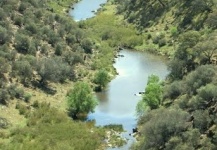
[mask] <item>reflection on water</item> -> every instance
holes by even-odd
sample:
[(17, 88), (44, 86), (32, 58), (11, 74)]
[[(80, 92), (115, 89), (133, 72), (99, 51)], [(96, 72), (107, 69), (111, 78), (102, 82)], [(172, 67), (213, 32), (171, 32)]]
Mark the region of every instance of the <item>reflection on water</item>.
[(126, 50), (120, 51), (120, 54), (125, 56), (116, 59), (114, 66), (119, 74), (108, 85), (107, 90), (95, 94), (99, 101), (99, 105), (96, 108), (94, 113), (88, 115), (89, 119), (96, 119), (96, 125), (101, 125), (99, 126), (110, 124), (122, 124), (125, 130), (127, 131), (124, 136), (128, 138), (129, 140), (128, 144), (120, 148), (114, 148), (120, 150), (127, 150), (134, 140), (128, 133), (132, 133), (132, 128), (136, 127), (136, 118), (135, 113), (136, 105), (141, 98), (141, 97), (133, 95), (144, 90), (147, 83), (148, 76), (152, 74), (158, 75), (162, 79), (164, 79), (168, 73), (165, 61), (162, 57), (157, 56), (153, 56), (152, 54), (142, 52)]

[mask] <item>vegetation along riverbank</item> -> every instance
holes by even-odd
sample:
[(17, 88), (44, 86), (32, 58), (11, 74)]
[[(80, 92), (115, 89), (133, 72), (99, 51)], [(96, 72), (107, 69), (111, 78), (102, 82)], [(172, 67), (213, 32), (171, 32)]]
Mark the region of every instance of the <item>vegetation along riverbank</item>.
[(99, 90), (103, 89), (116, 73), (112, 65), (119, 48), (126, 48), (151, 52), (156, 54), (165, 55), (171, 59), (168, 65), (170, 73), (165, 81), (161, 82), (157, 76), (150, 76), (142, 99), (139, 103), (141, 107), (137, 106), (139, 131), (140, 133), (139, 140), (131, 149), (216, 149), (217, 141), (217, 70), (216, 66), (217, 56), (217, 0), (195, 0), (189, 1), (159, 0), (155, 1), (133, 0), (111, 0), (98, 12), (96, 17), (84, 21), (76, 22), (67, 15), (67, 10), (77, 1), (67, 0), (1, 0), (0, 5), (0, 111), (0, 149), (21, 149), (71, 149), (86, 150), (105, 149), (105, 140), (111, 136), (107, 128), (95, 127), (93, 122), (82, 122), (77, 119), (93, 110), (97, 102), (92, 94), (94, 89)]
[(217, 72), (216, 68), (217, 52), (217, 34), (216, 25), (217, 0), (211, 0), (175, 1), (170, 0), (146, 1), (137, 0), (133, 1), (124, 0), (126, 1), (116, 1), (119, 14), (124, 15), (124, 19), (133, 24), (137, 28), (138, 32), (146, 37), (146, 39), (142, 46), (138, 46), (137, 49), (145, 50), (169, 56), (170, 60), (168, 67), (170, 73), (165, 82), (160, 82), (158, 77), (154, 76), (150, 76), (145, 91), (144, 95), (137, 108), (139, 119), (138, 123), (141, 136), (139, 142), (132, 146), (133, 149), (174, 149), (216, 149), (217, 141), (217, 122), (216, 118), (217, 114), (217, 97), (216, 92), (217, 82)]

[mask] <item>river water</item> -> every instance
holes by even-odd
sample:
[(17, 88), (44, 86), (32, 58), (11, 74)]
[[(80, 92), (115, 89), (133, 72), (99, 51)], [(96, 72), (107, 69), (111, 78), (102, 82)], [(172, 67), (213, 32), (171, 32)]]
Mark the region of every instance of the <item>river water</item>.
[(107, 0), (82, 0), (80, 1), (73, 6), (74, 9), (71, 9), (69, 12), (70, 16), (72, 16), (75, 21), (79, 21), (84, 20), (88, 18), (90, 18), (96, 15), (95, 14), (95, 13), (98, 8), (100, 8), (100, 5), (107, 2)]
[[(101, 126), (111, 124), (122, 124), (125, 131), (122, 135), (125, 138), (129, 139), (126, 145), (118, 148), (108, 148), (108, 150), (128, 150), (130, 146), (135, 140), (132, 136), (129, 135), (136, 126), (137, 122), (135, 112), (136, 106), (141, 97), (133, 95), (144, 90), (147, 83), (148, 76), (152, 74), (159, 75), (160, 79), (164, 79), (168, 73), (166, 64), (166, 60), (159, 56), (156, 56), (152, 54), (143, 52), (129, 50), (123, 49), (125, 50), (121, 50), (119, 54), (124, 56), (115, 59), (114, 66), (119, 74), (110, 82), (105, 90), (96, 94), (96, 96), (99, 101), (99, 103), (95, 110), (95, 112), (88, 115), (88, 119), (96, 121), (96, 126)], [(101, 4), (106, 2), (106, 0), (83, 0), (75, 5), (74, 4), (74, 9), (70, 11), (70, 15), (77, 21), (84, 20), (88, 18), (95, 16), (91, 11), (99, 8)]]
[(108, 85), (106, 90), (102, 91), (103, 92), (95, 93), (99, 101), (99, 105), (96, 107), (95, 112), (88, 115), (89, 119), (96, 119), (96, 125), (100, 126), (110, 124), (122, 124), (126, 132), (123, 133), (123, 137), (129, 139), (127, 144), (121, 147), (117, 148), (109, 148), (115, 150), (128, 150), (130, 146), (135, 140), (132, 136), (129, 135), (136, 126), (137, 121), (135, 112), (136, 106), (141, 97), (133, 95), (144, 90), (147, 83), (148, 76), (152, 74), (159, 75), (160, 79), (164, 79), (168, 73), (166, 65), (166, 61), (162, 57), (153, 55), (149, 53), (142, 52), (129, 50), (123, 50), (119, 53), (125, 57), (116, 58), (116, 62), (115, 62), (114, 66), (117, 70), (118, 74)]

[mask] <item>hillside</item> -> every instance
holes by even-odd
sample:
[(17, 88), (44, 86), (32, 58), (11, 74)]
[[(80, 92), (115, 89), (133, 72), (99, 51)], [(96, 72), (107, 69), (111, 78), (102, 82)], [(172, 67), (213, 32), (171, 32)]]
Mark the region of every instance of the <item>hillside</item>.
[(134, 24), (137, 29), (139, 33), (145, 35), (146, 41), (143, 45), (137, 48), (141, 50), (145, 50), (170, 56), (174, 54), (174, 50), (179, 43), (178, 39), (178, 35), (191, 30), (194, 30), (199, 32), (203, 35), (210, 31), (211, 28), (213, 32), (216, 27), (216, 0), (201, 0), (187, 1), (157, 0), (155, 1), (151, 0), (143, 1), (138, 0), (134, 1), (127, 0), (125, 1), (117, 1), (118, 4), (117, 9), (117, 13), (123, 15), (126, 20), (130, 23)]
[(140, 128), (141, 134), (139, 142), (134, 145), (134, 149), (171, 149), (175, 150), (186, 149), (216, 149), (217, 141), (217, 81), (217, 70), (216, 66), (217, 54), (217, 20), (216, 16), (217, 10), (217, 0), (172, 1), (168, 0), (159, 0), (155, 1), (151, 0), (144, 1), (140, 0), (131, 1), (131, 0), (120, 1), (116, 1), (117, 4), (118, 14), (122, 14), (127, 21), (135, 26), (139, 33), (146, 36), (146, 42), (137, 48), (141, 50), (146, 50), (154, 53), (166, 55), (170, 58), (170, 62), (168, 66), (170, 73), (166, 80), (162, 83), (158, 83), (158, 79), (152, 79), (147, 85), (145, 94), (139, 104), (145, 107), (141, 110), (138, 105), (138, 109), (140, 115), (138, 124)]
[[(94, 18), (79, 22), (75, 22), (67, 13), (75, 1), (67, 0), (3, 0), (0, 3), (0, 88), (0, 149), (69, 149), (102, 149), (106, 146), (104, 140), (112, 141), (112, 143), (106, 143), (114, 146), (123, 144), (123, 140), (116, 135), (105, 135), (107, 130), (113, 130), (113, 126), (105, 128), (94, 126), (94, 122), (82, 122), (81, 120), (88, 112), (93, 111), (96, 104), (96, 100), (93, 96), (93, 90), (102, 90), (115, 74), (115, 71), (112, 65), (120, 46), (133, 47), (142, 42), (142, 36), (138, 35), (132, 25), (123, 27), (112, 12), (102, 12)], [(81, 103), (83, 99), (85, 102)], [(116, 134), (116, 132), (111, 133)]]
[[(186, 149), (216, 149), (217, 141), (217, 44), (217, 0), (196, 0), (190, 1), (182, 0), (178, 1), (166, 0), (124, 0), (120, 1), (114, 0), (109, 1), (95, 17), (78, 23), (73, 21), (66, 13), (73, 2), (69, 0), (1, 0), (0, 5), (0, 114), (0, 149), (83, 149), (104, 149), (102, 141), (106, 138), (105, 129), (95, 127), (93, 122), (87, 123), (75, 120), (69, 112), (75, 110), (67, 108), (66, 99), (76, 91), (75, 86), (83, 81), (87, 82), (88, 96), (92, 94), (92, 90), (101, 90), (112, 78), (115, 72), (112, 64), (119, 49), (123, 47), (164, 55), (170, 58), (168, 66), (170, 73), (166, 80), (161, 82), (156, 76), (150, 76), (145, 94), (139, 104), (143, 107), (138, 109), (140, 115), (138, 123), (140, 135), (139, 141), (132, 146), (135, 150), (142, 149), (171, 149), (175, 150)], [(102, 74), (105, 80), (101, 81)], [(71, 102), (72, 107), (76, 104)]]
[[(83, 149), (88, 145), (94, 149), (99, 148), (102, 144), (101, 142), (105, 133), (104, 130), (95, 128), (93, 123), (88, 124), (74, 121), (68, 116), (66, 102), (66, 96), (73, 86), (74, 82), (81, 80), (88, 82), (92, 81), (95, 71), (98, 67), (91, 67), (94, 61), (94, 55), (92, 50), (96, 49), (93, 42), (83, 30), (65, 13), (72, 3), (72, 1), (26, 0), (1, 0), (0, 5), (0, 97), (0, 149), (43, 149), (52, 148), (51, 143), (54, 142), (53, 148), (62, 149)], [(77, 142), (80, 138), (84, 139), (85, 143)], [(40, 139), (47, 139), (43, 143)], [(89, 132), (91, 128), (94, 133)], [(48, 135), (52, 134), (52, 138)], [(67, 136), (66, 140), (63, 136)]]

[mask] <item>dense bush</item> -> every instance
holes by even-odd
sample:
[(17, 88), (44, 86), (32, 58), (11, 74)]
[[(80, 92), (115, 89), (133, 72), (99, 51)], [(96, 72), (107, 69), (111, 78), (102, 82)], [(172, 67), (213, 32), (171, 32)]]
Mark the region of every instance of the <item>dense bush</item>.
[(21, 34), (16, 34), (15, 37), (15, 47), (18, 52), (25, 54), (27, 54), (29, 50), (30, 46), (30, 41), (29, 37), (26, 36)]
[(189, 115), (185, 112), (180, 110), (170, 109), (165, 109), (161, 108), (156, 110), (152, 111), (146, 115), (145, 115), (140, 119), (140, 123), (142, 123), (143, 124), (141, 133), (142, 133), (145, 138), (142, 142), (140, 150), (141, 149), (158, 149), (163, 148), (166, 143), (174, 136), (176, 136), (180, 133), (186, 130), (186, 122)]
[(95, 83), (99, 85), (99, 90), (103, 90), (101, 89), (104, 88), (108, 83), (110, 79), (110, 78), (107, 71), (103, 69), (99, 70), (95, 75), (94, 79), (94, 83)]
[(70, 66), (61, 60), (61, 58), (57, 57), (53, 57), (55, 58), (43, 58), (39, 61), (38, 61), (36, 69), (41, 78), (40, 81), (41, 86), (42, 85), (44, 85), (48, 82), (46, 81), (59, 82), (63, 82), (68, 78), (69, 78), (72, 73)]
[(90, 87), (87, 83), (83, 82), (76, 82), (73, 89), (67, 95), (67, 99), (69, 115), (75, 119), (77, 119), (79, 114), (85, 114), (85, 115), (90, 112), (93, 112), (95, 107), (97, 103), (97, 102), (93, 95), (92, 96), (92, 91)]

